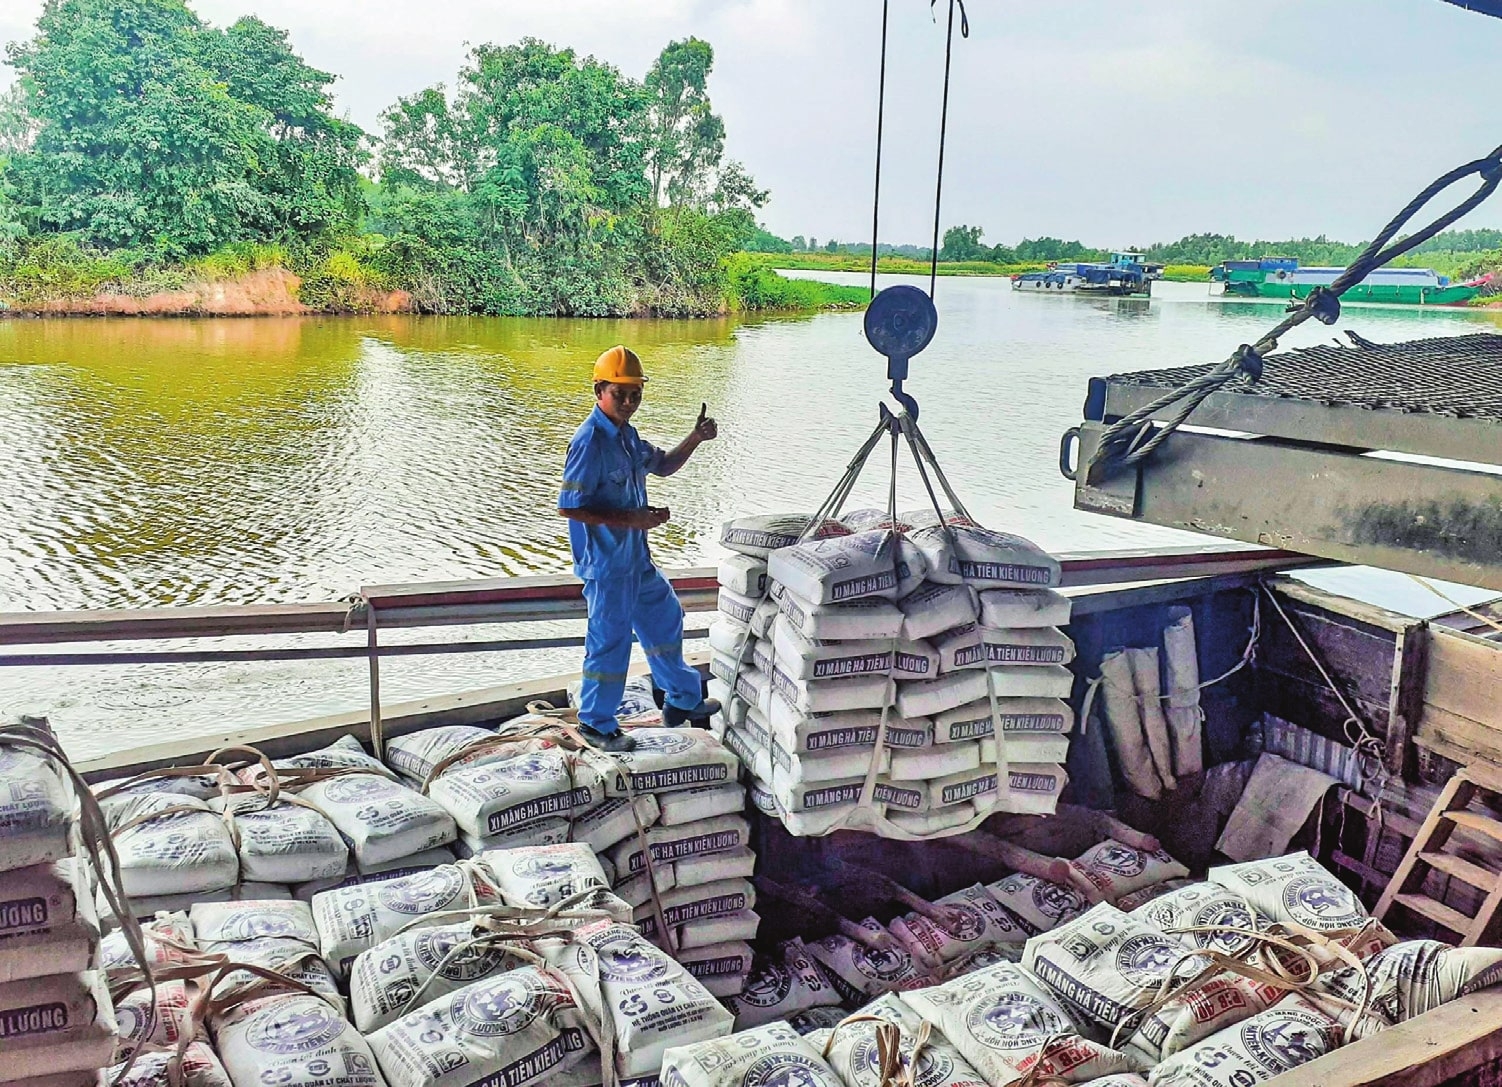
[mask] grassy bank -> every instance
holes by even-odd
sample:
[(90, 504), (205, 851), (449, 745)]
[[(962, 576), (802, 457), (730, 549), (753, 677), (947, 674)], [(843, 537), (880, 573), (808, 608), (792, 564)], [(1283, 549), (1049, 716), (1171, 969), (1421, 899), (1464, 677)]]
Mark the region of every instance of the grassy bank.
[[(869, 256), (804, 252), (788, 254), (748, 253), (743, 256), (767, 268), (851, 272), (870, 272)], [(936, 268), (940, 276), (1009, 276), (1024, 272), (1045, 270), (1047, 265), (1041, 262), (1003, 263), (984, 261), (969, 261), (957, 262), (941, 261)], [(893, 274), (928, 275), (931, 269), (930, 262), (901, 257), (880, 257), (878, 264), (878, 272)], [(1179, 282), (1200, 282), (1208, 280), (1209, 267), (1200, 265), (1166, 265), (1164, 280)]]

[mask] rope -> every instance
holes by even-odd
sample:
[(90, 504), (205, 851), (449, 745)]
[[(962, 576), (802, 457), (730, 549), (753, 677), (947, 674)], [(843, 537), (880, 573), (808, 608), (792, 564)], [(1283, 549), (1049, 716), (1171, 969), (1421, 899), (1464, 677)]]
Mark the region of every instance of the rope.
[[(939, 245), (939, 239), (944, 157), (947, 129), (947, 115), (949, 96), (955, 8), (958, 4), (961, 14), (961, 37), (968, 38), (969, 32), (968, 16), (965, 11), (963, 0), (950, 0), (949, 5), (945, 58), (934, 210), (934, 222), (929, 296), (932, 301), (935, 293)], [(931, 0), (931, 14), (938, 1)]]
[(1486, 615), (1456, 600), (1444, 592), (1428, 579), (1409, 573), (1408, 577), (1427, 590), (1453, 606), (1456, 609), (1495, 631), (1502, 632), (1502, 623), (1495, 618)]
[(876, 292), (878, 253), (879, 206), (884, 115), (884, 98), (887, 52), (889, 0), (883, 0), (877, 119), (876, 146), (872, 219), (872, 243), (870, 285), (870, 296), (874, 299)]
[[(1087, 479), (1137, 464), (1150, 455), (1210, 396), (1243, 372), (1254, 382), (1261, 377), (1264, 357), (1277, 348), (1279, 338), (1312, 317), (1329, 326), (1340, 316), (1339, 296), (1373, 271), (1422, 244), (1487, 200), (1502, 182), (1502, 146), (1485, 156), (1457, 167), (1433, 181), (1390, 220), (1360, 255), (1328, 287), (1316, 287), (1300, 304), (1290, 306), (1289, 314), (1253, 345), (1244, 344), (1214, 368), (1132, 412), (1107, 427), (1087, 466)], [(1431, 199), (1455, 183), (1475, 174), (1483, 181), (1473, 194), (1420, 230), (1393, 243), (1398, 231)], [(1157, 413), (1179, 405), (1155, 432), (1150, 421)]]

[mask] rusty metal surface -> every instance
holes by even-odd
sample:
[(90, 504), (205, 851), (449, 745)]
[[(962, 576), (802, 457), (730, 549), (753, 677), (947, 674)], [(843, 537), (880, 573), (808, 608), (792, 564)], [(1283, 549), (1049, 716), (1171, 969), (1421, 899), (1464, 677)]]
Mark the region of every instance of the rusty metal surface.
[[(1331, 405), (1502, 422), (1502, 335), (1483, 333), (1382, 345), (1364, 340), (1362, 346), (1319, 346), (1268, 355), (1261, 379), (1255, 383), (1240, 375), (1224, 391), (1269, 398), (1289, 398)], [(1107, 380), (1113, 384), (1174, 388), (1212, 368), (1206, 365), (1112, 375)]]

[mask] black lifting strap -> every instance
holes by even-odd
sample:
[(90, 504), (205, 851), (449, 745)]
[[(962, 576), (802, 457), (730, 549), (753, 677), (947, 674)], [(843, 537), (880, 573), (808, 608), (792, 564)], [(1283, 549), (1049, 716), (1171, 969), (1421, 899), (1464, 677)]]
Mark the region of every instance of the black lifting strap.
[[(1340, 295), (1374, 271), (1432, 238), (1488, 199), (1502, 182), (1502, 146), (1485, 156), (1460, 166), (1438, 178), (1412, 199), (1379, 233), (1363, 251), (1329, 286), (1316, 287), (1303, 301), (1289, 305), (1288, 316), (1253, 345), (1242, 344), (1229, 358), (1186, 384), (1137, 409), (1107, 428), (1088, 463), (1086, 478), (1094, 482), (1145, 459), (1179, 427), (1205, 399), (1242, 373), (1254, 382), (1260, 378), (1265, 356), (1277, 348), (1279, 337), (1311, 318), (1330, 326), (1340, 318)], [(1481, 183), (1473, 194), (1420, 230), (1394, 242), (1399, 231), (1435, 196), (1472, 174), (1481, 177)], [(1154, 414), (1178, 404), (1172, 416), (1155, 430), (1150, 422)]]

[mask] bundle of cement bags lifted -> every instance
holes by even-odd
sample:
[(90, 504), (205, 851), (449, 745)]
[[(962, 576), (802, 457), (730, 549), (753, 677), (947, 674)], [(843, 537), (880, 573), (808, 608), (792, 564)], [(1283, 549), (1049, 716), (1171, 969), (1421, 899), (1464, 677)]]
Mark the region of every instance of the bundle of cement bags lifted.
[(719, 567), (719, 614), (711, 632), (711, 692), (725, 708), (714, 726), (754, 775), (753, 800), (796, 835), (820, 835), (839, 829), (862, 829), (897, 838), (919, 839), (968, 832), (993, 812), (1051, 813), (1066, 779), (1063, 767), (1074, 717), (1068, 703), (1074, 646), (1058, 628), (1069, 620), (1069, 600), (1051, 588), (1059, 583), (1059, 563), (1022, 538), (981, 528), (966, 518), (908, 515), (895, 521), (868, 509), (807, 529), (807, 516), (748, 517), (725, 524), (720, 543), (735, 554)]
[[(1186, 870), (1164, 854), (1145, 854), (1108, 840), (1071, 863), (1078, 878), (1105, 899), (1091, 906), (1075, 889), (1017, 874), (983, 889), (1026, 939), (977, 950), (931, 974), (901, 967), (901, 954), (867, 954), (863, 971), (844, 972), (814, 945), (786, 944), (779, 963), (761, 968), (756, 987), (736, 1001), (738, 1034), (667, 1051), (660, 1080), (682, 1087), (740, 1087), (776, 1076), (829, 1087), (877, 1087), (906, 1077), (927, 1087), (1000, 1087), (1039, 1080), (1111, 1087), (1216, 1087), (1263, 1082), (1340, 1047), (1502, 979), (1502, 948), (1454, 948), (1432, 941), (1399, 942), (1368, 917), (1355, 896), (1304, 853), (1210, 870), (1208, 882), (1189, 882)], [(1273, 984), (1267, 966), (1275, 954), (1293, 980)], [(975, 888), (942, 901), (976, 904)], [(902, 1054), (884, 1075), (881, 1054)], [(976, 919), (966, 931), (991, 927)]]

